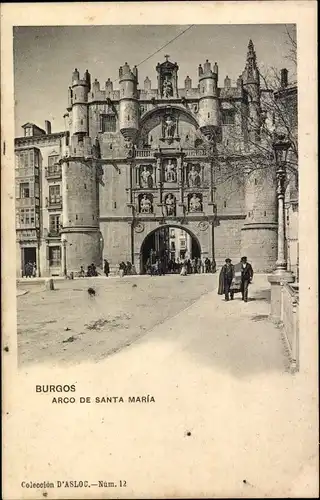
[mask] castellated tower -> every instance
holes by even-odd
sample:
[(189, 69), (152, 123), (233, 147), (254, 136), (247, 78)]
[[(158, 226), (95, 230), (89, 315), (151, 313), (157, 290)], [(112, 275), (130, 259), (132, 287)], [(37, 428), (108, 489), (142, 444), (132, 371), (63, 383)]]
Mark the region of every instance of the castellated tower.
[(91, 87), (90, 76), (87, 70), (81, 80), (77, 68), (72, 74), (72, 85), (69, 91), (69, 102), (68, 106), (70, 135), (66, 138), (66, 142), (63, 146), (62, 171), (62, 184), (63, 210), (61, 236), (63, 243), (62, 247), (65, 252), (64, 258), (68, 272), (79, 270), (80, 264), (85, 267), (94, 262), (97, 266), (101, 266), (99, 220), (99, 204), (97, 168), (95, 161), (95, 155), (93, 155), (91, 139), (88, 135), (88, 93)]
[(219, 100), (218, 95), (218, 68), (217, 63), (215, 63), (212, 71), (211, 64), (207, 59), (203, 66), (199, 65), (199, 81), (200, 87), (199, 110), (198, 117), (200, 130), (206, 135), (211, 134), (220, 124)]
[(138, 76), (138, 71), (136, 67), (134, 67), (132, 72), (127, 62), (123, 66), (119, 68), (120, 98), (120, 107), (119, 114), (120, 130), (125, 139), (135, 140), (139, 127), (139, 103), (137, 94)]
[(260, 136), (261, 113), (260, 106), (260, 88), (259, 73), (254, 46), (250, 39), (248, 47), (246, 66), (242, 76), (244, 91), (247, 95), (248, 117), (248, 125), (247, 148), (248, 154), (252, 154), (244, 179), (244, 183), (246, 218), (241, 233), (241, 253), (248, 258), (256, 272), (269, 272), (274, 269), (277, 256), (277, 207), (276, 176), (275, 167), (272, 162), (262, 164), (259, 158), (259, 146), (263, 147)]

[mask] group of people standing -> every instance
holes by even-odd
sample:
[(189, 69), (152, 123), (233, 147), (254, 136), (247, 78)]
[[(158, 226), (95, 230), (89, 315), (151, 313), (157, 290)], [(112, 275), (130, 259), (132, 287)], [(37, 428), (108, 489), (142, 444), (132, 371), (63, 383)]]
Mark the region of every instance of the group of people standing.
[(126, 275), (133, 275), (137, 274), (135, 268), (135, 267), (131, 262), (127, 261), (126, 264), (123, 260), (119, 265), (119, 273), (120, 277), (122, 277)]
[(30, 261), (26, 263), (24, 267), (24, 276), (28, 278), (32, 278), (36, 277), (37, 271), (37, 267), (35, 262), (32, 262)]
[(233, 300), (235, 293), (241, 292), (243, 302), (248, 302), (248, 291), (249, 285), (252, 281), (253, 277), (253, 269), (251, 265), (247, 260), (247, 257), (242, 257), (239, 264), (233, 265), (231, 259), (227, 258), (220, 272), (218, 294), (221, 295), (225, 295), (225, 301)]

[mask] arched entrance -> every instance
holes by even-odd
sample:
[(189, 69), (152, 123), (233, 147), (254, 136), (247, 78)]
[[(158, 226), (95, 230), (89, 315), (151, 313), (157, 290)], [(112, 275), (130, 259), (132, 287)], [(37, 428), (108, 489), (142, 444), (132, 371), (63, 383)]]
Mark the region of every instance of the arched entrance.
[(148, 234), (141, 245), (140, 254), (140, 274), (145, 274), (150, 272), (150, 266), (154, 265), (157, 261), (161, 262), (163, 269), (165, 273), (172, 273), (179, 272), (180, 264), (187, 259), (200, 259), (201, 255), (201, 247), (198, 239), (188, 230), (181, 226), (175, 225), (166, 225), (157, 228)]

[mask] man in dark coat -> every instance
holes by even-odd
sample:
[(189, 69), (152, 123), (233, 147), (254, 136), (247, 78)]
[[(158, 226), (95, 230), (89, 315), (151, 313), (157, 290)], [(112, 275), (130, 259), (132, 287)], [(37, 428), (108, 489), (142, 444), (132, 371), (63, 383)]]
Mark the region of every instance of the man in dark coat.
[(104, 261), (104, 272), (106, 276), (107, 278), (108, 276), (110, 271), (110, 267), (108, 262), (105, 258)]
[(253, 274), (253, 269), (250, 263), (247, 262), (247, 257), (242, 257), (241, 260), (241, 286), (242, 300), (245, 302), (249, 301), (248, 300), (248, 287), (251, 282), (252, 282)]
[(231, 259), (227, 258), (220, 272), (218, 294), (220, 295), (224, 294), (226, 299), (224, 300), (229, 301), (229, 294), (231, 299), (232, 301), (234, 297), (234, 293), (232, 289), (230, 289), (235, 273), (233, 264), (231, 263)]

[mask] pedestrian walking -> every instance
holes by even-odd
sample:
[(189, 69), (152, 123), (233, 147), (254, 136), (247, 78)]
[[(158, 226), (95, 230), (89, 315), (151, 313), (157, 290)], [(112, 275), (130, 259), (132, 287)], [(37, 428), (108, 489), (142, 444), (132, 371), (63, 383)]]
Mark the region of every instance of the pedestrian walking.
[(241, 286), (242, 300), (245, 302), (249, 301), (248, 300), (248, 289), (249, 285), (252, 281), (253, 277), (253, 269), (250, 263), (247, 262), (247, 257), (242, 257), (240, 263), (241, 261)]
[(104, 272), (107, 278), (109, 276), (110, 268), (108, 261), (105, 258), (104, 261)]
[(229, 295), (232, 301), (234, 297), (234, 293), (231, 289), (231, 285), (235, 274), (234, 267), (230, 258), (226, 258), (228, 259), (225, 259), (225, 263), (222, 267), (221, 272), (220, 270), (219, 283), (218, 294), (221, 295), (225, 294), (225, 300), (229, 302)]

